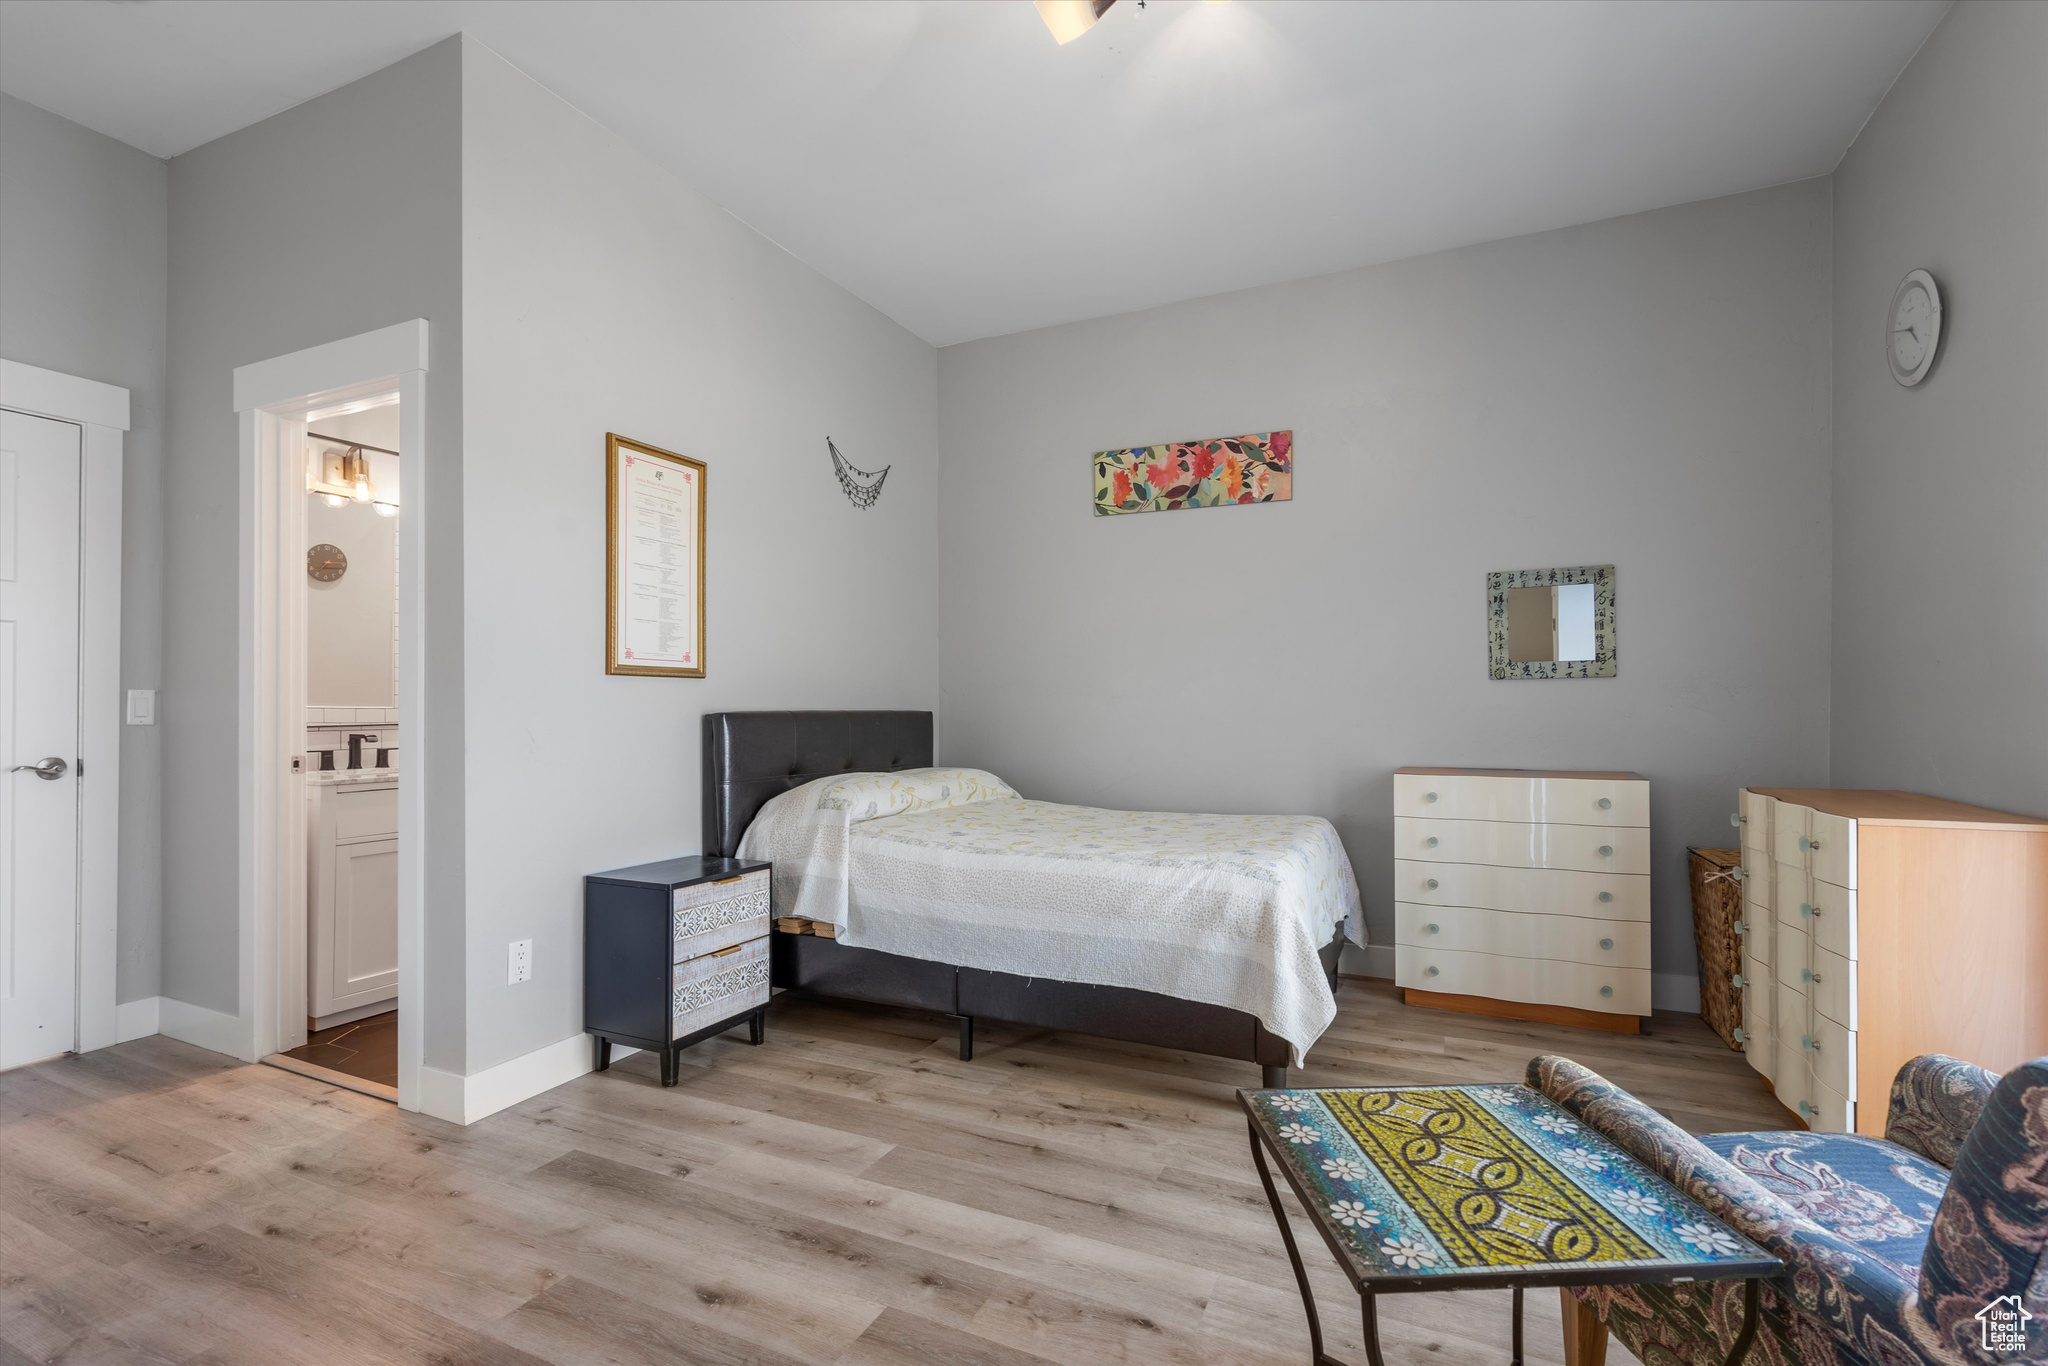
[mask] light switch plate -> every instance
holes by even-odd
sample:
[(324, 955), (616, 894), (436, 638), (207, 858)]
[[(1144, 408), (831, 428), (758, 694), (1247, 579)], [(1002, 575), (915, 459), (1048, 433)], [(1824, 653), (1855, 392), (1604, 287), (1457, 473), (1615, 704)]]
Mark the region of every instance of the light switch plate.
[(532, 976), (533, 944), (532, 938), (511, 942), (509, 949), (508, 974), (508, 985), (521, 983), (530, 980)]
[(131, 689), (126, 692), (125, 718), (128, 725), (153, 725), (155, 720), (156, 693), (155, 689)]

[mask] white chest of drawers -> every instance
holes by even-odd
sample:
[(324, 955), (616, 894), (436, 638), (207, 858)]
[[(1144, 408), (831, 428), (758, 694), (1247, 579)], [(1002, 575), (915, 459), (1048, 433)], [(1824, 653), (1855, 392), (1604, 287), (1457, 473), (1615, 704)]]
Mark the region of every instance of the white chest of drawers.
[(1634, 1032), (1651, 1007), (1649, 794), (1647, 781), (1635, 773), (1488, 769), (1402, 768), (1395, 774), (1396, 981), (1412, 1004)]
[(1943, 1052), (2001, 1071), (2048, 1050), (2048, 822), (1903, 792), (1744, 788), (1737, 817), (1742, 833), (1743, 1043), (1746, 1057), (1786, 1105), (1814, 1130), (1882, 1135), (1891, 1079), (1904, 1062), (1923, 1053)]

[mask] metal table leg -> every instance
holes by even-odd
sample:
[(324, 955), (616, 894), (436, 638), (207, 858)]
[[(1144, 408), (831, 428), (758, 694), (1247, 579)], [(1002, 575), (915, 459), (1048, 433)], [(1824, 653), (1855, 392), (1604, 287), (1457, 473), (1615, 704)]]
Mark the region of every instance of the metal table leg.
[(1740, 1366), (1753, 1344), (1759, 1322), (1760, 1278), (1748, 1278), (1744, 1284), (1744, 1312), (1742, 1325), (1726, 1359), (1724, 1366)]
[[(1256, 1168), (1280, 1232), (1304, 1305), (1311, 1338), (1312, 1366), (1346, 1366), (1343, 1362), (1328, 1355), (1323, 1348), (1323, 1339), (1313, 1293), (1291, 1229), (1263, 1154), (1263, 1147), (1256, 1125), (1248, 1122), (1251, 1148)], [(1363, 1297), (1368, 1351), (1373, 1366), (1381, 1366), (1374, 1319), (1373, 1298), (1369, 1293)]]
[(1523, 1322), (1524, 1290), (1521, 1285), (1515, 1285), (1512, 1289), (1512, 1366), (1523, 1366)]

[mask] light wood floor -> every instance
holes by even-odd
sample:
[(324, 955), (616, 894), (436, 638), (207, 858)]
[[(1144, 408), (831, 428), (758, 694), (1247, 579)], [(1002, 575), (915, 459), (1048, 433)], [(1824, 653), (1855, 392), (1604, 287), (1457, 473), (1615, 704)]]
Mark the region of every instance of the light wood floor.
[[(949, 1019), (784, 998), (773, 1009), (765, 1047), (718, 1040), (691, 1050), (680, 1086), (663, 1092), (645, 1053), (463, 1129), (286, 1072), (245, 1065), (159, 1037), (0, 1075), (0, 1361), (143, 1363), (676, 1363), (1015, 1366), (1125, 1362), (1299, 1366), (1308, 1351), (1301, 1307), (1250, 1160), (1233, 1089), (1258, 1082), (1251, 1065), (985, 1024), (975, 1062), (957, 1062)], [(1695, 1018), (1659, 1016), (1653, 1034), (1636, 1038), (1406, 1008), (1385, 982), (1348, 982), (1305, 1084), (1518, 1080), (1530, 1055), (1556, 1050), (1590, 1065), (1695, 1130), (1793, 1127), (1759, 1080)], [(1396, 1296), (1382, 1313), (1389, 1366), (1507, 1362), (1505, 1293)], [(1304, 1226), (1336, 1352), (1362, 1363), (1354, 1299)], [(1529, 1300), (1530, 1360), (1561, 1360), (1555, 1296)]]

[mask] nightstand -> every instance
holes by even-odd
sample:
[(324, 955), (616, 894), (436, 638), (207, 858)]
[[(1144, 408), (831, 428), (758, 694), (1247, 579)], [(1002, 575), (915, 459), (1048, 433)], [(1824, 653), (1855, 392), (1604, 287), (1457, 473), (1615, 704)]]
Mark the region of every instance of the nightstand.
[(679, 1050), (745, 1022), (752, 1045), (763, 1042), (770, 989), (770, 864), (691, 856), (593, 874), (585, 878), (585, 1031), (598, 1039), (598, 1071), (608, 1068), (613, 1043), (660, 1051), (662, 1086), (677, 1084)]

